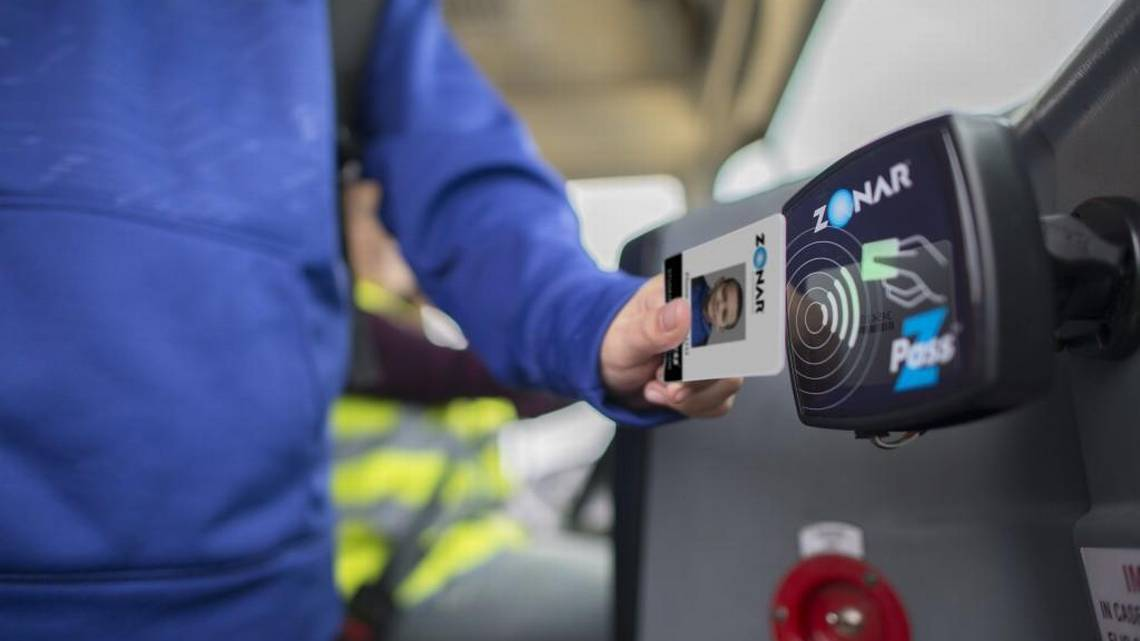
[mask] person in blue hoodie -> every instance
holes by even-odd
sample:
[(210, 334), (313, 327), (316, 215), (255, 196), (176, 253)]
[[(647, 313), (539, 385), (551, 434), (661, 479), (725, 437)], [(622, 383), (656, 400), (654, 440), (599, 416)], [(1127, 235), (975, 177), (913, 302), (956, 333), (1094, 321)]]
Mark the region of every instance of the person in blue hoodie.
[[(335, 139), (327, 7), (323, 0), (289, 2), (13, 0), (0, 4), (0, 509), (0, 639), (147, 639), (329, 640), (343, 617), (331, 576), (326, 415), (345, 373), (347, 288), (335, 211)], [(489, 368), (504, 382), (585, 399), (621, 424), (646, 427), (678, 417), (723, 415), (741, 384), (738, 379), (668, 387), (655, 378), (661, 353), (682, 342), (691, 318), (683, 300), (664, 305), (661, 280), (600, 271), (581, 248), (561, 179), (542, 162), (523, 127), (456, 45), (433, 1), (389, 0), (379, 20), (364, 77), (360, 107), (364, 172), (385, 186), (381, 218), (397, 239), (428, 296), (457, 320)]]

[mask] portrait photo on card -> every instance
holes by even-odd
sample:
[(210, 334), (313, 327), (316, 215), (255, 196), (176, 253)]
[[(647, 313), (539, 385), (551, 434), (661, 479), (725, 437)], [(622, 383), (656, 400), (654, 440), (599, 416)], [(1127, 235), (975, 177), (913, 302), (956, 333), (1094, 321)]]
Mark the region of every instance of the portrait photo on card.
[(744, 320), (746, 302), (745, 295), (748, 274), (744, 262), (690, 278), (691, 330), (691, 347), (696, 348), (723, 343), (745, 340), (747, 324)]

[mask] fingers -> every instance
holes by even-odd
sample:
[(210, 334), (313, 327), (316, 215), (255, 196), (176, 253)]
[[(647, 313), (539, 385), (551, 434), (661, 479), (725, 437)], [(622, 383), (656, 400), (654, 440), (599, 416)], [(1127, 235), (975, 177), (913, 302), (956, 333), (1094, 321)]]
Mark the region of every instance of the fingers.
[(642, 297), (642, 308), (646, 310), (652, 310), (661, 307), (665, 301), (665, 297), (664, 276), (659, 274), (646, 282), (638, 292)]
[(730, 410), (743, 383), (742, 378), (733, 378), (685, 383), (665, 383), (656, 380), (648, 383), (644, 389), (644, 397), (650, 403), (670, 408), (687, 416), (697, 418), (722, 416)]
[[(626, 368), (659, 361), (661, 354), (681, 344), (689, 330), (690, 312), (688, 305), (682, 298), (665, 304), (661, 276), (647, 282), (618, 314), (607, 333), (602, 349), (603, 369), (610, 367)], [(636, 389), (641, 389), (643, 381), (638, 381)]]
[(737, 394), (743, 385), (743, 380), (739, 378), (717, 380), (702, 389), (696, 389), (687, 395), (679, 394), (680, 398), (677, 403), (681, 412), (691, 417), (718, 417), (727, 414), (733, 405)]
[(345, 211), (351, 215), (365, 215), (371, 217), (375, 217), (379, 207), (382, 192), (379, 183), (369, 180), (360, 180), (347, 184), (343, 191), (343, 199)]
[(684, 339), (688, 332), (690, 320), (690, 312), (686, 301), (682, 299), (676, 299), (649, 311), (643, 316), (642, 329), (646, 356), (653, 356), (665, 352), (678, 346)]
[(691, 310), (688, 302), (680, 298), (665, 304), (662, 276), (649, 280), (620, 311), (609, 327), (603, 340), (600, 358), (601, 373), (608, 392), (616, 398), (624, 398), (631, 406), (643, 403), (667, 407), (690, 417), (715, 417), (728, 413), (743, 382), (740, 378), (697, 382), (666, 384), (660, 380), (662, 359), (661, 354), (680, 345), (690, 330)]
[(637, 294), (639, 304), (634, 307), (640, 312), (640, 336), (636, 337), (637, 349), (648, 356), (654, 356), (674, 348), (682, 342), (688, 331), (690, 320), (688, 306), (682, 298), (665, 303), (664, 280), (661, 274), (645, 282)]
[(665, 303), (664, 280), (663, 275), (658, 275), (645, 283), (636, 295), (640, 298), (641, 323), (640, 321), (642, 349), (650, 355), (656, 355), (672, 349), (681, 343), (688, 332), (690, 321), (690, 314), (687, 303), (681, 298)]

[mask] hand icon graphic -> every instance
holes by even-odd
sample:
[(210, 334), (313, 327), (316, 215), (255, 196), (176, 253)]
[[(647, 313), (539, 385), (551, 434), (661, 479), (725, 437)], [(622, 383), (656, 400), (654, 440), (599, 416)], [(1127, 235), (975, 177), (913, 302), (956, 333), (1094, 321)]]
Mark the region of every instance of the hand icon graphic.
[(925, 278), (945, 270), (949, 265), (949, 258), (924, 236), (914, 235), (903, 239), (891, 238), (864, 244), (862, 248), (861, 274), (864, 281), (881, 281), (886, 298), (905, 309), (912, 309), (925, 302), (940, 304), (947, 302), (947, 296), (932, 289)]

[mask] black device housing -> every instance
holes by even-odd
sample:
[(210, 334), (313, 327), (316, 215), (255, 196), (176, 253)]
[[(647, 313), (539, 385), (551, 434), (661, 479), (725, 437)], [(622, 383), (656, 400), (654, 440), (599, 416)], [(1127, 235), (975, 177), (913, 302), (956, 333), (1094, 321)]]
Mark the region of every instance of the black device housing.
[(788, 332), (788, 362), (800, 420), (806, 425), (855, 431), (867, 435), (899, 430), (925, 430), (974, 419), (1016, 406), (1042, 392), (1048, 386), (1052, 372), (1053, 328), (1052, 282), (1033, 191), (1021, 163), (1010, 131), (1001, 119), (980, 116), (944, 115), (901, 129), (847, 155), (800, 189), (782, 208), (789, 219), (789, 247), (792, 242), (792, 216), (806, 216), (835, 185), (832, 177), (868, 156), (925, 133), (945, 140), (947, 179), (954, 202), (948, 207), (961, 251), (955, 252), (958, 274), (964, 274), (966, 299), (958, 298), (960, 322), (970, 326), (970, 339), (958, 345), (964, 368), (950, 387), (925, 391), (920, 404), (909, 403), (899, 395), (883, 395), (881, 403), (864, 397), (856, 410), (839, 406), (823, 410), (806, 408), (793, 364), (793, 331)]

